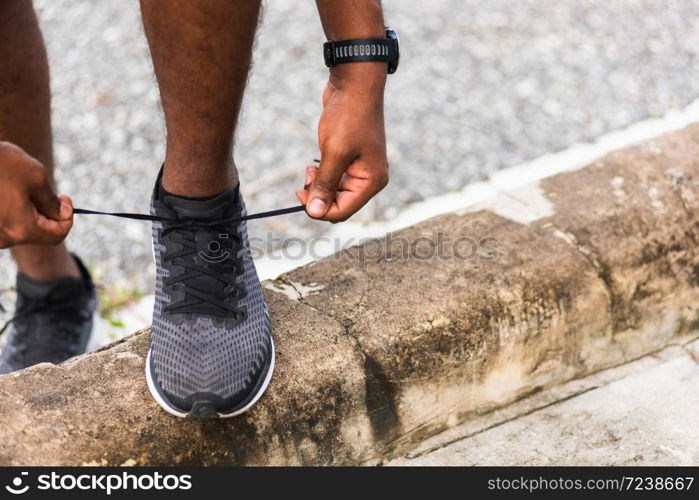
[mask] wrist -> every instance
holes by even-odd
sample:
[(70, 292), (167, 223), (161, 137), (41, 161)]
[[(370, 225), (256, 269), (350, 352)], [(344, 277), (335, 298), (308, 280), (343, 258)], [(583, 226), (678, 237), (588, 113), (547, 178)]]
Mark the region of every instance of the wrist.
[(358, 91), (363, 93), (383, 96), (387, 75), (385, 62), (359, 62), (339, 65), (329, 69), (329, 79), (331, 84), (338, 90), (349, 90)]

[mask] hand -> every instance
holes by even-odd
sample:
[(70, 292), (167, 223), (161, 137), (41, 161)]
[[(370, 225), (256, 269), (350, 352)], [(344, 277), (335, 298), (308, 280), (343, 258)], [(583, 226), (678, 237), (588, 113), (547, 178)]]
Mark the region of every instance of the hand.
[(296, 193), (300, 202), (305, 205), (307, 213), (313, 218), (333, 222), (345, 221), (388, 184), (388, 169), (383, 111), (383, 93), (386, 76), (385, 63), (354, 63), (332, 68), (329, 82), (323, 95), (323, 112), (320, 119), (318, 134), (321, 157), (319, 166), (307, 166), (305, 187)]
[(58, 244), (65, 239), (73, 224), (73, 212), (71, 199), (66, 196), (56, 196), (50, 184), (47, 172), (41, 164), (18, 147), (6, 142), (0, 142), (0, 249), (22, 244), (36, 244), (53, 245)]

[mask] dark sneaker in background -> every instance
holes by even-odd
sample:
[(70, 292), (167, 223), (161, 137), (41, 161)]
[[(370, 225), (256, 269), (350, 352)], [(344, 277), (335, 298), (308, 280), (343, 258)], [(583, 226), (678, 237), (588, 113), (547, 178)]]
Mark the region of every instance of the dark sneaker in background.
[(97, 301), (95, 289), (89, 273), (80, 260), (74, 256), (76, 262), (81, 273), (81, 278), (68, 277), (50, 281), (36, 281), (22, 273), (18, 273), (16, 282), (17, 298), (15, 314), (7, 326), (5, 346), (0, 353), (0, 374), (6, 374), (41, 362), (60, 363), (74, 356), (84, 353), (92, 331), (93, 317)]
[(234, 220), (246, 214), (244, 202), (237, 190), (229, 190), (213, 198), (201, 200), (171, 195), (162, 190), (159, 175), (152, 199), (151, 214), (176, 221), (153, 223), (154, 254), (156, 266), (156, 293), (150, 345), (146, 367), (147, 382), (153, 397), (163, 409), (176, 416), (195, 418), (226, 418), (243, 413), (259, 399), (269, 383), (274, 368), (274, 350), (269, 316), (262, 289), (250, 253), (246, 224)]

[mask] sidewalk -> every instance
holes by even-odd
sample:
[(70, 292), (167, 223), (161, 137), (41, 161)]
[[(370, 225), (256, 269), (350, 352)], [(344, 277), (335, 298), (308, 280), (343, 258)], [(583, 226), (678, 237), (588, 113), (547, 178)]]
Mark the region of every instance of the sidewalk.
[[(699, 35), (699, 5), (695, 2), (658, 2), (653, 0), (527, 1), (444, 1), (384, 0), (386, 20), (400, 32), (403, 56), (399, 72), (389, 80), (385, 106), (391, 175), (391, 184), (351, 221), (379, 223), (400, 214), (412, 203), (458, 190), (500, 170), (624, 127), (637, 121), (682, 108), (699, 96), (699, 80), (695, 76)], [(35, 0), (51, 64), (52, 104), (57, 177), (61, 191), (73, 196), (74, 205), (86, 208), (148, 212), (152, 183), (163, 160), (164, 134), (162, 116), (137, 2), (82, 0)], [(304, 166), (317, 154), (317, 123), (327, 71), (319, 51), (325, 39), (314, 2), (268, 1), (255, 47), (253, 66), (237, 139), (237, 159), (248, 210), (256, 212), (294, 205), (294, 191), (303, 184)], [(152, 293), (153, 275), (149, 223), (86, 217), (77, 219), (68, 243), (109, 287), (136, 287), (141, 293)], [(251, 237), (267, 242), (321, 236), (330, 226), (299, 215), (259, 221), (249, 226)], [(14, 284), (14, 267), (7, 251), (0, 253), (0, 288)]]
[(406, 457), (392, 461), (387, 465), (434, 466), (481, 465), (487, 466), (600, 465), (634, 466), (691, 465), (699, 464), (699, 428), (696, 423), (699, 394), (699, 339), (683, 346), (672, 346), (624, 365), (609, 369), (532, 396), (510, 406), (449, 430), (427, 441)]

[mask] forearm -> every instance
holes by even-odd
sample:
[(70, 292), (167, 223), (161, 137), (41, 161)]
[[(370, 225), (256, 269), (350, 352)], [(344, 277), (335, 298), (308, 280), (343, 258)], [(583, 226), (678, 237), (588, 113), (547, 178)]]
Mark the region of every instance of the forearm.
[(384, 25), (383, 14), (380, 0), (316, 0), (324, 31), (328, 39), (340, 40), (354, 38), (380, 38), (384, 36)]
[[(357, 38), (385, 38), (385, 28), (382, 9), (380, 0), (316, 0), (318, 9), (325, 34), (328, 40), (341, 40)], [(378, 62), (362, 62), (356, 63), (340, 64), (330, 69), (330, 81), (337, 88), (350, 87), (356, 91), (382, 97), (387, 75), (386, 63)]]
[(50, 171), (52, 167), (52, 153), (50, 115), (50, 101), (48, 67), (47, 57), (38, 23), (31, 2), (26, 0), (0, 0), (0, 141), (7, 141), (17, 145), (39, 161)]
[[(318, 141), (320, 152), (320, 166), (307, 166), (305, 188), (296, 192), (299, 201), (305, 205), (307, 213), (313, 218), (335, 222), (343, 221), (356, 212), (388, 183), (388, 175), (383, 108), (383, 96), (388, 67), (386, 62), (372, 61), (339, 64), (330, 68), (330, 78), (323, 95), (323, 109), (318, 128)], [(316, 0), (321, 19), (327, 39), (335, 41), (362, 38), (385, 38), (385, 28), (380, 0)]]

